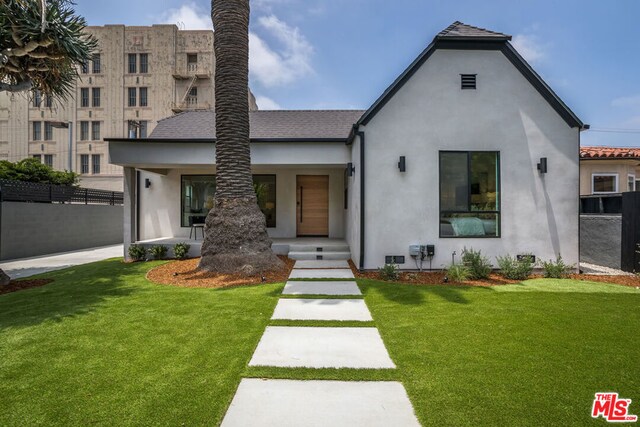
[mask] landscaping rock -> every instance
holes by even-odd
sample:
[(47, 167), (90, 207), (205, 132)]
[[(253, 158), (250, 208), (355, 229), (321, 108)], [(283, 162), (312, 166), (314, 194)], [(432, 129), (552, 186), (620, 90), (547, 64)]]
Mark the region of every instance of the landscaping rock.
[(9, 285), (11, 280), (9, 276), (1, 269), (0, 270), (0, 287), (8, 286)]

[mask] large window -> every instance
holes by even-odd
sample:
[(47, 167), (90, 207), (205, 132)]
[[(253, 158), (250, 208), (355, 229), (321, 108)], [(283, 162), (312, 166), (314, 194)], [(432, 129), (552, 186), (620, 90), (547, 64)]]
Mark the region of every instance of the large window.
[(87, 121), (81, 121), (80, 124), (80, 139), (81, 141), (85, 141), (89, 139), (89, 122)]
[(500, 190), (499, 153), (479, 151), (472, 152), (460, 151), (441, 151), (440, 156), (440, 237), (500, 237)]
[(101, 73), (101, 55), (98, 53), (93, 55), (93, 72), (94, 74), (98, 74)]
[(128, 54), (128, 73), (132, 74), (137, 72), (136, 67), (136, 54)]
[(101, 156), (95, 154), (91, 156), (92, 158), (92, 173), (95, 174), (100, 174), (100, 160)]
[(53, 127), (51, 123), (49, 122), (44, 122), (44, 127), (45, 131), (44, 136), (44, 140), (47, 141), (53, 140)]
[(81, 107), (89, 107), (89, 88), (81, 88)]
[(135, 87), (132, 87), (128, 88), (128, 106), (131, 107), (135, 107), (136, 105), (136, 89)]
[(81, 154), (81, 169), (80, 173), (83, 174), (88, 174), (89, 172), (89, 155), (87, 154)]
[(92, 140), (96, 141), (99, 140), (100, 140), (100, 121), (93, 121), (92, 124)]
[[(188, 227), (195, 223), (195, 224), (204, 222), (209, 211), (213, 206), (215, 191), (215, 175), (185, 175), (181, 177), (181, 227)], [(275, 175), (253, 175), (253, 181), (260, 209), (265, 215), (267, 227), (276, 227), (276, 179)]]
[(139, 55), (140, 67), (140, 73), (148, 73), (148, 54), (146, 53), (142, 53)]
[(101, 103), (101, 89), (99, 88), (92, 88), (92, 106), (95, 107), (100, 107)]
[(41, 132), (41, 122), (37, 121), (36, 120), (33, 124), (32, 140), (34, 141), (38, 141), (42, 139)]
[(618, 174), (592, 174), (592, 194), (597, 194), (618, 193)]
[(147, 87), (140, 87), (139, 90), (139, 106), (144, 107), (148, 106), (148, 92)]

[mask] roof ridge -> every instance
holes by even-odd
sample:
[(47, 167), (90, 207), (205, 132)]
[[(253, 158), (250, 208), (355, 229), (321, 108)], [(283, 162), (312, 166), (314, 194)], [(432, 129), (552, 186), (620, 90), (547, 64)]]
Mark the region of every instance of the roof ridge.
[(467, 24), (460, 21), (455, 21), (450, 25), (436, 35), (434, 39), (449, 38), (456, 38), (469, 39), (489, 37), (490, 38), (511, 40), (511, 36), (503, 33)]

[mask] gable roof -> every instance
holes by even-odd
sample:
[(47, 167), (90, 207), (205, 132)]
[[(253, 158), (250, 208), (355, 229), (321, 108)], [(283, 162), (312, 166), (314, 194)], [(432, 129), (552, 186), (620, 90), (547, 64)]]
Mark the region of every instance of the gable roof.
[(492, 50), (500, 50), (565, 121), (570, 127), (588, 128), (555, 93), (531, 67), (509, 42), (512, 36), (472, 26), (457, 21), (436, 35), (433, 40), (405, 70), (383, 93), (362, 116), (356, 125), (366, 125), (376, 114), (413, 75), (437, 49), (452, 49), (469, 50), (473, 49)]
[(635, 159), (640, 160), (640, 148), (632, 147), (617, 147), (595, 146), (585, 146), (580, 148), (580, 159)]
[[(255, 141), (305, 141), (321, 141), (334, 140), (343, 142), (347, 139), (352, 126), (362, 116), (363, 110), (258, 110), (249, 112), (250, 124), (250, 140)], [(198, 139), (215, 140), (215, 112), (211, 110), (185, 112), (160, 120), (149, 136), (150, 139), (191, 140)]]

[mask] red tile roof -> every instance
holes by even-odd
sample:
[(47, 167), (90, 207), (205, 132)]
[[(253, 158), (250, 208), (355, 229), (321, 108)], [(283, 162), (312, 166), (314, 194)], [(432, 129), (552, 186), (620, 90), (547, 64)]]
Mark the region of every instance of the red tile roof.
[(580, 148), (580, 158), (585, 159), (612, 159), (616, 158), (623, 159), (640, 159), (640, 148), (632, 147), (616, 147), (594, 146), (584, 146)]

